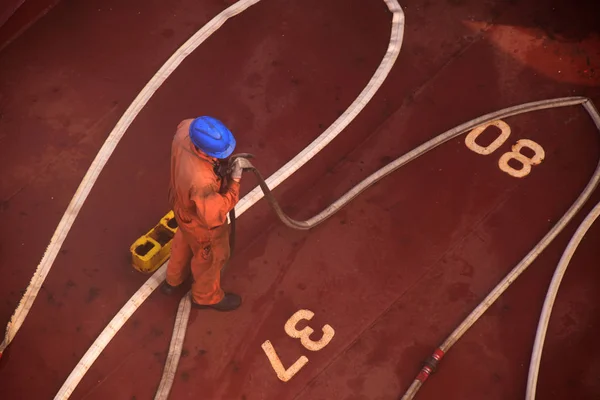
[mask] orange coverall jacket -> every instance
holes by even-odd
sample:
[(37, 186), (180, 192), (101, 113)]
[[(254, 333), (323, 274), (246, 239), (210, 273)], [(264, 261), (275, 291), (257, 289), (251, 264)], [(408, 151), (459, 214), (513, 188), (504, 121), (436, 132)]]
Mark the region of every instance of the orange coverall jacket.
[(192, 285), (192, 297), (197, 304), (216, 304), (223, 298), (224, 294), (220, 286), (220, 271), (230, 257), (229, 240), (229, 225), (227, 221), (227, 215), (235, 206), (239, 200), (240, 183), (229, 179), (226, 185), (214, 170), (218, 167), (218, 160), (208, 156), (195, 148), (189, 136), (189, 129), (192, 119), (188, 119), (181, 122), (178, 127), (172, 143), (171, 156), (171, 179), (169, 191), (169, 202), (173, 210), (179, 227), (172, 241), (171, 255), (167, 270), (167, 282), (173, 286), (178, 286), (185, 280), (191, 271), (194, 281)]

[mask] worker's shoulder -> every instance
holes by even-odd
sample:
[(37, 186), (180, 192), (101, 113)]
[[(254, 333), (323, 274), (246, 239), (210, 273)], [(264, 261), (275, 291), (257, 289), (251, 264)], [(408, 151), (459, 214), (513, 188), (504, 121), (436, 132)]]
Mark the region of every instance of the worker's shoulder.
[(189, 118), (181, 121), (178, 125), (178, 129), (183, 128), (189, 128), (194, 119), (193, 118)]
[(173, 138), (173, 144), (176, 146), (183, 145), (185, 141), (189, 139), (189, 127), (191, 123), (192, 119), (186, 119), (188, 120), (184, 120), (178, 124), (175, 134)]
[(176, 132), (176, 136), (186, 135), (193, 120), (194, 119), (184, 119), (178, 124)]

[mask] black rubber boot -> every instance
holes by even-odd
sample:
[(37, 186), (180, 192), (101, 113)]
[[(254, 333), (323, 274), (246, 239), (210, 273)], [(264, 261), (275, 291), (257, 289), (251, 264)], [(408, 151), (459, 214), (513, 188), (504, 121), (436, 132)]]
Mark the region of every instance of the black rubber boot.
[(212, 309), (225, 312), (228, 311), (232, 311), (238, 308), (241, 304), (241, 297), (236, 294), (230, 293), (225, 293), (224, 298), (218, 303), (210, 305), (201, 305), (196, 303), (192, 300), (192, 307), (199, 309)]
[(160, 288), (162, 293), (166, 295), (172, 295), (176, 288), (175, 286), (172, 286), (165, 281), (164, 281)]

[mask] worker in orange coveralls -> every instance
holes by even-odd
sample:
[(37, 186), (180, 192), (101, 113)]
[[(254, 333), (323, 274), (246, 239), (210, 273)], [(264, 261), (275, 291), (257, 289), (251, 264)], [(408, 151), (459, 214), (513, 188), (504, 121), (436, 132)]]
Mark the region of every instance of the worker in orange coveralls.
[(233, 209), (239, 200), (240, 181), (242, 174), (242, 168), (239, 162), (234, 162), (230, 173), (221, 173), (221, 161), (229, 157), (235, 149), (236, 143), (234, 136), (223, 123), (216, 119), (204, 116), (194, 119), (188, 119), (181, 122), (178, 127), (172, 143), (171, 156), (171, 181), (169, 191), (169, 200), (179, 227), (172, 241), (170, 261), (167, 268), (166, 279), (161, 289), (164, 293), (169, 294), (189, 276), (190, 270), (193, 278), (192, 291), (192, 307), (203, 309), (209, 308), (221, 311), (229, 311), (237, 309), (241, 303), (241, 297), (232, 293), (224, 293), (220, 285), (220, 273), (230, 256), (228, 213)]

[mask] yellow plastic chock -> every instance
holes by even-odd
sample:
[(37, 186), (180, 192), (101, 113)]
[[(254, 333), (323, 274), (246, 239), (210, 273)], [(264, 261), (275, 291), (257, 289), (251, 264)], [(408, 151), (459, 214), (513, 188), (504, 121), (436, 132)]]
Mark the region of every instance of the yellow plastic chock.
[(173, 211), (171, 211), (163, 217), (157, 225), (144, 235), (139, 238), (131, 245), (130, 250), (132, 257), (132, 264), (135, 269), (144, 273), (151, 273), (158, 269), (170, 256), (171, 245), (172, 239), (177, 229), (177, 223)]

